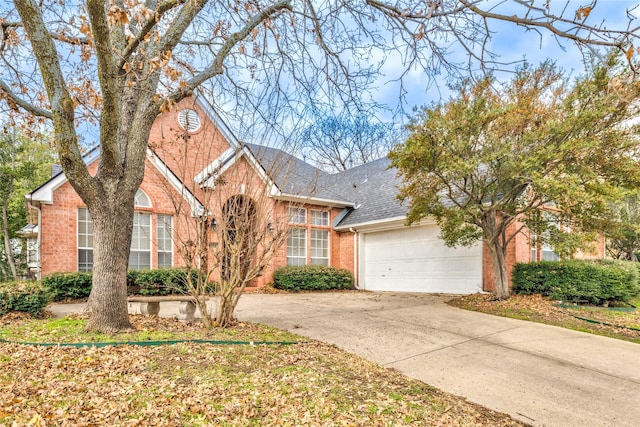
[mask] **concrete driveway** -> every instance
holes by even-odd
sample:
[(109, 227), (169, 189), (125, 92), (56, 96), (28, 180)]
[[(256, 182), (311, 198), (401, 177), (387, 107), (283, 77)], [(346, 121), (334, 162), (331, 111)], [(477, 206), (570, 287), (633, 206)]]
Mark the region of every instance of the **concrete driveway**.
[(239, 319), (267, 324), (329, 343), (434, 386), (534, 425), (555, 426), (636, 426), (640, 424), (640, 345), (533, 323), (470, 312), (445, 305), (448, 296), (416, 294), (354, 292), (347, 293), (243, 295), (236, 312)]

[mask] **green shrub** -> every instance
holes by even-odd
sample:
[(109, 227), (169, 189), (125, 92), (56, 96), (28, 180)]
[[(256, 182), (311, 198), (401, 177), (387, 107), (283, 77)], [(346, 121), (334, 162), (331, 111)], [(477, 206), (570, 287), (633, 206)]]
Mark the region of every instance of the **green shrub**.
[(530, 263), (520, 263), (515, 265), (513, 271), (513, 292), (521, 294), (540, 294), (548, 296), (553, 299), (576, 302), (585, 302), (591, 304), (600, 304), (610, 301), (619, 301), (628, 302), (640, 293), (638, 263), (608, 260), (570, 260), (568, 261), (546, 261)]
[(68, 299), (78, 299), (87, 298), (91, 292), (92, 280), (92, 273), (77, 273), (53, 273), (44, 277), (41, 282), (43, 286), (49, 293), (54, 301), (60, 301)]
[(144, 270), (132, 271), (128, 273), (136, 278), (131, 282), (138, 288), (138, 293), (142, 295), (160, 295), (179, 294), (187, 292), (186, 280), (187, 270), (183, 269), (174, 268), (172, 269)]
[(348, 270), (325, 266), (313, 265), (293, 267), (284, 267), (275, 271), (274, 276), (274, 287), (278, 289), (293, 290), (323, 290), (346, 289), (352, 288), (353, 279), (351, 274)]
[(0, 315), (15, 311), (28, 313), (34, 316), (39, 316), (49, 302), (50, 297), (45, 288), (39, 282), (8, 282), (6, 283), (0, 283)]
[[(159, 295), (178, 294), (187, 292), (186, 280), (187, 270), (183, 268), (172, 268), (168, 269), (148, 270), (128, 270), (127, 275), (127, 282), (128, 294), (137, 294), (158, 296)], [(87, 298), (91, 292), (92, 280), (92, 273), (53, 273), (43, 278), (41, 282), (51, 295), (54, 301), (60, 301), (68, 299), (78, 299)], [(192, 272), (193, 276), (197, 274), (196, 270)]]

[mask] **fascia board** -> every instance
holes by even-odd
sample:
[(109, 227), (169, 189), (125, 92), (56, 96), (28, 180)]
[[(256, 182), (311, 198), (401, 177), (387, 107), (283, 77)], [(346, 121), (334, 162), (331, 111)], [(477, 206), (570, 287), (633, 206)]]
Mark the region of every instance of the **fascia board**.
[(30, 194), (30, 200), (38, 202), (45, 204), (53, 204), (53, 192), (68, 180), (66, 176), (63, 172), (54, 177), (48, 181), (43, 185)]
[(281, 193), (273, 197), (279, 200), (295, 202), (307, 204), (314, 204), (333, 207), (355, 207), (355, 203), (336, 200), (297, 195)]
[(196, 101), (200, 107), (204, 110), (210, 120), (227, 141), (231, 145), (236, 149), (240, 147), (241, 143), (226, 123), (217, 112), (213, 106), (207, 101), (205, 96), (200, 93), (198, 93), (196, 97)]
[[(58, 174), (24, 197), (29, 196), (29, 200), (45, 204), (53, 204), (53, 192), (67, 181), (67, 178), (63, 171)], [(87, 167), (99, 158), (99, 150), (94, 149), (89, 157), (83, 160)]]
[(197, 199), (182, 182), (166, 165), (151, 149), (147, 148), (147, 152), (146, 155), (150, 162), (160, 173), (185, 200), (190, 206), (192, 215), (198, 216), (204, 214), (204, 208)]
[(216, 178), (219, 173), (219, 169), (223, 166), (230, 160), (232, 160), (232, 165), (235, 161), (234, 157), (238, 149), (231, 146), (215, 159), (202, 171), (195, 176), (194, 180), (197, 184), (207, 186), (210, 180), (212, 175), (216, 174)]
[(408, 226), (406, 224), (406, 216), (395, 217), (355, 224), (344, 225), (335, 227), (333, 228), (337, 231), (355, 230), (362, 233), (384, 231), (404, 228), (409, 227), (415, 227), (425, 225), (430, 225), (435, 224), (435, 221), (428, 219), (423, 220), (415, 224)]
[[(265, 184), (266, 185), (271, 187), (273, 192), (273, 187), (277, 188), (276, 184), (271, 178), (268, 174), (265, 169), (259, 161), (255, 158), (250, 149), (246, 146), (243, 147), (243, 152), (245, 155), (247, 160), (252, 166), (254, 170)], [(280, 191), (278, 188), (278, 192)]]
[(238, 152), (234, 150), (234, 155), (228, 159), (224, 159), (221, 156), (209, 166), (213, 166), (212, 171), (215, 171), (215, 174), (210, 173), (208, 178), (203, 182), (198, 182), (201, 186), (209, 188), (215, 188), (215, 182), (217, 178), (231, 167), (239, 159), (244, 156), (258, 176), (269, 189), (269, 194), (272, 196), (280, 195), (280, 191), (275, 183), (268, 175), (260, 163), (253, 155), (248, 147), (244, 146), (243, 149)]

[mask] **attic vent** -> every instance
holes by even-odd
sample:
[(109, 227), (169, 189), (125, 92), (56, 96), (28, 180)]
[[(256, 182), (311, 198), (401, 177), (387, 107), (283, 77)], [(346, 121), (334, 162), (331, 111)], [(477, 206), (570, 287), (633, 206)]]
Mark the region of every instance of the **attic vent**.
[(201, 122), (197, 112), (192, 109), (183, 109), (178, 112), (178, 122), (182, 128), (189, 132), (194, 132), (198, 130), (201, 126)]

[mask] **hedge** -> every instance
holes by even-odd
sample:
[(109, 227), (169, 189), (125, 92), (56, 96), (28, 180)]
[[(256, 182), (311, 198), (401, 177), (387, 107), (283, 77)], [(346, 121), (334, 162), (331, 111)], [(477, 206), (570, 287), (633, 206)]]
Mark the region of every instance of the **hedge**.
[(274, 274), (274, 287), (278, 289), (291, 290), (295, 291), (302, 290), (323, 290), (352, 289), (353, 279), (351, 273), (347, 270), (333, 267), (316, 265), (306, 265), (308, 266), (288, 267), (283, 267), (276, 270)]
[[(183, 268), (174, 268), (170, 269), (144, 270), (131, 270), (127, 272), (127, 285), (129, 294), (156, 295), (164, 295), (187, 292), (186, 280), (187, 270)], [(91, 292), (92, 280), (92, 273), (54, 273), (42, 278), (42, 284), (49, 292), (54, 301), (60, 301), (68, 299), (78, 299), (87, 298)], [(192, 274), (198, 274), (192, 270)]]
[(557, 300), (595, 304), (600, 304), (611, 301), (617, 301), (628, 302), (640, 293), (639, 274), (640, 265), (636, 263), (610, 260), (571, 260), (567, 261), (547, 261), (515, 264), (513, 271), (513, 292), (520, 294), (541, 294)]
[(53, 301), (60, 301), (68, 299), (78, 299), (87, 298), (90, 294), (92, 282), (92, 273), (53, 273), (44, 277), (41, 281), (44, 288), (48, 290)]
[(0, 284), (0, 316), (10, 312), (25, 312), (35, 316), (39, 316), (50, 301), (50, 297), (45, 288), (39, 282), (6, 282)]

